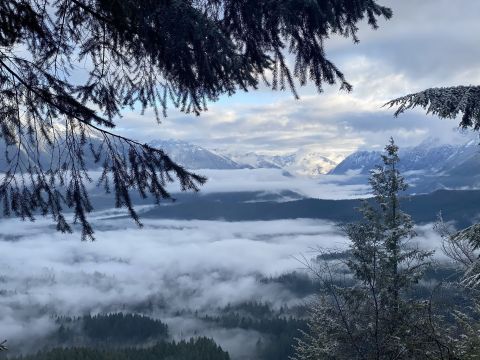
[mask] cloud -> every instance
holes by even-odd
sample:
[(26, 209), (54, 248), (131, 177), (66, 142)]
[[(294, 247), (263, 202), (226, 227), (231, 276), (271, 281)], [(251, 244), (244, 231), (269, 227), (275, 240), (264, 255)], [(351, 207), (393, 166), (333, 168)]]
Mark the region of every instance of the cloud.
[(176, 340), (187, 338), (201, 334), (208, 337), (214, 338), (217, 343), (224, 349), (228, 349), (230, 355), (237, 359), (251, 359), (256, 348), (257, 342), (260, 339), (268, 341), (268, 339), (264, 339), (264, 335), (256, 331), (240, 329), (230, 329), (220, 328), (194, 318), (188, 317), (177, 317), (167, 319), (170, 331), (172, 331)]
[[(93, 312), (126, 310), (153, 300), (158, 306), (154, 313), (162, 319), (172, 319), (172, 328), (177, 337), (181, 331), (180, 319), (174, 319), (175, 311), (188, 309), (208, 312), (227, 305), (249, 301), (268, 301), (276, 306), (297, 304), (301, 300), (279, 284), (258, 282), (259, 277), (275, 276), (300, 269), (304, 266), (295, 258), (302, 254), (311, 255), (312, 248), (345, 248), (346, 240), (333, 223), (309, 219), (243, 222), (157, 220), (144, 219), (145, 226), (141, 231), (132, 223), (106, 217), (106, 212), (96, 214), (94, 221), (98, 240), (94, 242), (80, 242), (77, 234), (69, 235), (59, 234), (53, 230), (48, 219), (41, 219), (34, 223), (23, 223), (15, 219), (0, 221), (0, 252), (4, 255), (0, 267), (1, 280), (0, 313), (0, 338), (8, 338), (11, 344), (35, 340), (36, 336), (44, 336), (54, 329), (52, 314), (73, 316)], [(426, 228), (422, 228), (422, 239), (429, 244), (438, 244), (437, 236)], [(215, 334), (215, 329), (205, 334)], [(186, 326), (184, 336), (189, 332)]]
[[(389, 66), (393, 74), (400, 74), (409, 79), (413, 80), (411, 86), (414, 91), (421, 88), (430, 86), (453, 85), (460, 80), (475, 81), (475, 78), (466, 79), (461, 76), (466, 70), (479, 69), (478, 59), (480, 51), (476, 45), (478, 41), (478, 23), (475, 16), (480, 10), (480, 2), (473, 0), (463, 0), (453, 3), (448, 0), (431, 0), (421, 1), (409, 0), (403, 1), (385, 0), (380, 2), (391, 7), (395, 13), (390, 21), (381, 21), (378, 31), (371, 31), (366, 24), (362, 24), (360, 32), (360, 44), (356, 46), (349, 46), (348, 42), (334, 39), (330, 45), (335, 58), (348, 58), (355, 54), (363, 54), (373, 59), (377, 59)], [(477, 73), (476, 80), (480, 78)]]
[[(219, 170), (206, 169), (197, 171), (207, 177), (209, 181), (201, 188), (201, 193), (246, 192), (279, 192), (287, 190), (296, 192), (306, 197), (312, 198), (329, 199), (355, 199), (364, 197), (369, 194), (369, 187), (365, 182), (364, 178), (356, 179), (355, 175), (332, 175), (315, 178), (297, 177), (287, 175), (283, 170), (277, 169), (253, 169)], [(173, 187), (171, 190), (175, 191)]]
[(2, 296), (0, 298), (0, 338), (8, 338), (11, 344), (48, 334), (54, 327), (51, 315), (75, 315), (104, 311), (121, 311), (155, 299), (162, 317), (179, 310), (188, 309), (203, 311), (245, 301), (267, 301), (280, 305), (298, 301), (293, 294), (276, 284), (260, 284), (258, 276), (274, 276), (300, 268), (301, 264), (293, 257), (317, 244), (343, 243), (343, 239), (333, 225), (325, 222), (306, 220), (238, 223), (198, 221), (145, 220), (145, 226), (141, 231), (130, 222), (104, 219), (105, 214), (94, 220), (98, 242), (79, 242), (78, 234), (64, 235), (55, 232), (47, 219), (28, 224), (15, 220), (3, 220), (0, 224), (0, 252), (5, 255), (0, 266)]
[(393, 8), (394, 16), (391, 21), (381, 21), (379, 29), (374, 31), (365, 23), (361, 24), (359, 34), (361, 42), (356, 45), (349, 39), (334, 36), (326, 42), (327, 55), (340, 67), (354, 87), (353, 93), (339, 92), (338, 86), (326, 87), (324, 93), (318, 95), (312, 85), (300, 90), (301, 100), (297, 101), (287, 92), (273, 92), (265, 88), (247, 93), (240, 92), (232, 97), (222, 97), (218, 103), (211, 104), (209, 111), (199, 117), (182, 114), (172, 108), (164, 122), (157, 126), (151, 112), (142, 117), (135, 113), (127, 113), (124, 119), (120, 121), (120, 132), (142, 139), (165, 138), (179, 138), (210, 148), (227, 148), (238, 151), (252, 151), (285, 153), (307, 147), (326, 155), (343, 157), (359, 148), (382, 147), (390, 136), (394, 136), (402, 147), (417, 144), (429, 136), (437, 137), (443, 142), (459, 142), (461, 138), (454, 130), (459, 122), (452, 120), (442, 120), (426, 115), (421, 111), (413, 111), (394, 120), (392, 110), (381, 107), (389, 99), (405, 94), (421, 90), (426, 87), (475, 83), (480, 81), (477, 14), (480, 10), (480, 2), (473, 0), (461, 0), (453, 5), (449, 0), (403, 1), (384, 0), (379, 2)]

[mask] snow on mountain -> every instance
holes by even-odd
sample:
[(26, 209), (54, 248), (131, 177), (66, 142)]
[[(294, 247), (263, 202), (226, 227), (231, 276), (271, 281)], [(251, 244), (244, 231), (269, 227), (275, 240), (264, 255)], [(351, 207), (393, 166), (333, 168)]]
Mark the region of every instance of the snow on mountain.
[(240, 153), (231, 153), (226, 155), (235, 161), (235, 162), (248, 165), (254, 168), (272, 168), (283, 169), (291, 173), (304, 176), (316, 176), (328, 173), (331, 169), (335, 167), (337, 163), (317, 152), (311, 152), (300, 150), (297, 152), (285, 155), (270, 155), (258, 154), (251, 152), (242, 154)]
[[(247, 153), (227, 153), (226, 157), (227, 156), (234, 161), (238, 163), (244, 164), (252, 168), (270, 168), (281, 169), (282, 165), (274, 157), (266, 155), (260, 155), (253, 152), (249, 152)], [(284, 161), (282, 159), (282, 164)]]
[(187, 168), (192, 170), (199, 169), (238, 169), (247, 167), (246, 165), (240, 164), (225, 156), (199, 146), (182, 141), (169, 139), (171, 140), (154, 140), (148, 143), (150, 146), (164, 150), (172, 160)]
[[(480, 167), (480, 150), (476, 141), (470, 141), (461, 145), (441, 144), (436, 140), (430, 138), (414, 147), (400, 149), (399, 154), (400, 159), (399, 170), (403, 172), (413, 171), (428, 174), (457, 174), (456, 168), (467, 162), (471, 162), (478, 163), (476, 167)], [(338, 175), (354, 172), (361, 174), (366, 174), (378, 164), (381, 163), (381, 151), (358, 151), (348, 156), (333, 169), (328, 173)]]
[(348, 156), (335, 167), (330, 170), (329, 174), (340, 175), (346, 174), (350, 172), (367, 173), (378, 164), (380, 160), (381, 152), (377, 151), (358, 151)]
[(337, 163), (326, 157), (317, 152), (308, 152), (302, 153), (296, 155), (295, 162), (291, 166), (290, 170), (298, 174), (303, 175), (312, 176), (316, 176), (328, 173), (329, 171), (337, 165)]

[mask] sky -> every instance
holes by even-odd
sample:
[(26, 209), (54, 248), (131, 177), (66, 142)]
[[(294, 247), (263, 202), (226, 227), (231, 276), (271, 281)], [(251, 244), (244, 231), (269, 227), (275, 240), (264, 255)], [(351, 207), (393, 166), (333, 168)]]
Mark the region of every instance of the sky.
[(415, 145), (428, 137), (438, 138), (441, 143), (456, 143), (465, 141), (465, 135), (457, 132), (457, 120), (441, 120), (418, 111), (413, 111), (398, 118), (393, 118), (393, 110), (381, 107), (390, 99), (431, 87), (476, 84), (480, 83), (480, 55), (478, 23), (480, 1), (474, 0), (378, 0), (380, 4), (391, 7), (394, 14), (390, 21), (381, 20), (379, 30), (373, 30), (365, 23), (360, 24), (360, 44), (354, 44), (351, 39), (336, 37), (326, 40), (326, 54), (344, 73), (347, 79), (355, 87), (351, 93), (340, 91), (338, 86), (326, 87), (324, 93), (319, 94), (310, 86), (300, 89), (301, 99), (296, 101), (289, 92), (274, 92), (265, 88), (247, 93), (242, 92), (230, 97), (223, 97), (216, 103), (209, 104), (209, 111), (199, 116), (183, 114), (171, 108), (161, 124), (157, 124), (151, 111), (142, 116), (137, 112), (127, 112), (118, 123), (117, 131), (143, 141), (155, 139), (180, 139), (209, 148), (240, 152), (252, 151), (269, 154), (283, 154), (305, 149), (319, 152), (325, 156), (336, 159), (341, 158), (358, 149), (382, 148), (391, 135), (401, 147)]

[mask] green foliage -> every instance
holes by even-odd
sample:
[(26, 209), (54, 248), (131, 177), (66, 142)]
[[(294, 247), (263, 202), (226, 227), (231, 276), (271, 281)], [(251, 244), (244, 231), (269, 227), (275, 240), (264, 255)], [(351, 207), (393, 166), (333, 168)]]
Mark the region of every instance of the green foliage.
[(462, 311), (458, 310), (454, 312), (455, 324), (451, 330), (451, 332), (454, 337), (455, 348), (459, 358), (462, 359), (469, 360), (480, 359), (480, 305), (476, 302), (472, 308), (467, 308)]
[[(354, 273), (355, 278), (375, 291), (374, 297), (379, 301), (379, 306), (386, 309), (387, 313), (396, 317), (400, 306), (400, 292), (408, 289), (419, 280), (428, 265), (428, 259), (433, 253), (418, 250), (414, 247), (409, 248), (407, 242), (416, 235), (413, 229), (414, 224), (409, 215), (400, 210), (399, 193), (407, 189), (407, 185), (397, 169), (398, 159), (398, 148), (391, 139), (390, 144), (385, 147), (386, 154), (382, 156), (384, 165), (376, 168), (371, 174), (370, 183), (375, 200), (375, 207), (365, 202), (360, 210), (365, 221), (345, 226), (345, 231), (352, 243), (350, 247), (353, 254), (348, 261), (348, 267)], [(390, 321), (395, 325), (395, 319), (391, 317)]]
[(296, 272), (291, 272), (289, 273), (282, 274), (277, 277), (273, 277), (261, 279), (261, 282), (267, 284), (271, 283), (280, 285), (294, 294), (299, 297), (304, 297), (308, 295), (312, 294), (318, 291), (320, 284), (308, 275), (304, 273)]
[[(435, 115), (441, 118), (454, 119), (461, 116), (459, 127), (476, 131), (480, 131), (480, 86), (463, 86), (432, 88), (392, 100), (385, 105), (396, 108), (395, 117), (408, 110), (418, 107), (425, 109), (427, 113)], [(459, 283), (468, 288), (476, 288), (480, 282), (480, 269), (478, 256), (480, 225), (475, 224), (454, 234), (441, 234), (444, 238), (444, 250), (447, 255), (465, 270), (465, 274)], [(480, 353), (478, 311), (478, 303), (475, 308), (476, 318), (463, 310), (456, 311), (455, 315), (457, 327), (450, 334), (455, 342), (460, 358), (465, 359), (480, 359)], [(474, 293), (471, 297), (474, 301), (478, 302), (478, 294)]]
[[(247, 302), (219, 308), (216, 316), (194, 314), (205, 323), (223, 329), (237, 329), (250, 330), (259, 334), (260, 338), (256, 348), (252, 348), (251, 352), (260, 360), (286, 360), (293, 355), (293, 345), (301, 330), (306, 330), (306, 321), (289, 315), (292, 311), (288, 308), (272, 309), (271, 304), (258, 302)], [(167, 326), (157, 320), (144, 316), (125, 314), (101, 314), (93, 316), (86, 316), (78, 318), (61, 318), (57, 320), (59, 327), (50, 342), (66, 347), (81, 347), (86, 351), (85, 347), (108, 349), (124, 348), (128, 346), (144, 346), (152, 341), (167, 338)], [(194, 315), (187, 312), (176, 314), (182, 316)]]

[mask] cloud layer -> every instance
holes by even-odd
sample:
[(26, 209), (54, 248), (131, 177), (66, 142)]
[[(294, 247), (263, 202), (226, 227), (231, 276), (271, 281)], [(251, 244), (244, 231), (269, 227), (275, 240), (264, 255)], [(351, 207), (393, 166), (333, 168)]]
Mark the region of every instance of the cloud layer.
[(349, 39), (333, 37), (326, 44), (327, 54), (344, 72), (347, 78), (355, 87), (352, 93), (339, 92), (336, 86), (326, 88), (324, 94), (317, 94), (311, 86), (300, 90), (302, 97), (300, 101), (293, 100), (291, 94), (271, 91), (264, 89), (223, 98), (217, 103), (211, 105), (209, 111), (199, 117), (181, 114), (172, 109), (162, 124), (157, 127), (151, 115), (140, 116), (136, 113), (128, 113), (120, 122), (119, 131), (142, 139), (163, 138), (178, 138), (211, 148), (229, 148), (238, 151), (253, 151), (282, 153), (304, 148), (320, 151), (326, 156), (342, 157), (359, 148), (381, 147), (393, 135), (401, 146), (417, 144), (427, 136), (434, 136), (445, 142), (461, 141), (461, 137), (453, 132), (457, 125), (455, 120), (440, 120), (415, 111), (396, 119), (392, 116), (393, 111), (381, 107), (385, 102), (392, 98), (429, 87), (476, 83), (480, 81), (479, 63), (480, 51), (478, 46), (479, 36), (477, 15), (480, 11), (480, 3), (475, 0), (460, 0), (454, 4), (449, 0), (403, 1), (384, 0), (379, 2), (392, 7), (395, 16), (389, 21), (381, 21), (379, 29), (375, 31), (361, 23), (359, 35), (361, 42), (357, 46)]
[(52, 315), (78, 315), (91, 312), (118, 311), (153, 301), (162, 313), (170, 314), (181, 309), (206, 310), (251, 300), (270, 301), (278, 305), (298, 301), (292, 294), (276, 285), (259, 284), (258, 276), (273, 276), (297, 269), (302, 265), (293, 257), (315, 245), (343, 243), (343, 239), (332, 224), (307, 220), (239, 223), (188, 221), (146, 220), (142, 231), (129, 222), (105, 219), (105, 214), (99, 214), (95, 222), (98, 242), (79, 242), (78, 234), (62, 235), (52, 229), (48, 220), (40, 220), (33, 224), (22, 223), (17, 220), (5, 220), (0, 223), (0, 253), (9, 255), (3, 257), (0, 266), (2, 296), (0, 296), (0, 338), (7, 338), (13, 343), (47, 333), (53, 328)]
[[(173, 315), (179, 310), (213, 311), (218, 307), (248, 301), (267, 301), (275, 306), (299, 304), (302, 300), (277, 283), (260, 283), (259, 277), (273, 277), (289, 272), (302, 269), (303, 265), (297, 260), (300, 255), (313, 256), (315, 247), (341, 249), (346, 247), (346, 240), (333, 223), (305, 219), (249, 222), (145, 220), (145, 226), (141, 231), (130, 222), (109, 218), (113, 212), (97, 213), (94, 223), (97, 231), (97, 242), (79, 242), (79, 234), (65, 235), (54, 232), (48, 220), (40, 220), (35, 223), (22, 223), (17, 220), (3, 220), (0, 224), (0, 253), (7, 254), (0, 263), (0, 338), (8, 338), (10, 343), (24, 346), (55, 329), (53, 315), (72, 316), (95, 312), (128, 310), (152, 302), (155, 314), (170, 323), (174, 337), (187, 336), (201, 330), (206, 334), (214, 336), (234, 352), (236, 338), (248, 337), (242, 330), (234, 333), (205, 328), (195, 320)], [(429, 227), (420, 228), (421, 242), (428, 247), (438, 247), (438, 238)]]

